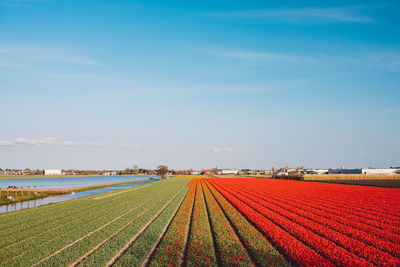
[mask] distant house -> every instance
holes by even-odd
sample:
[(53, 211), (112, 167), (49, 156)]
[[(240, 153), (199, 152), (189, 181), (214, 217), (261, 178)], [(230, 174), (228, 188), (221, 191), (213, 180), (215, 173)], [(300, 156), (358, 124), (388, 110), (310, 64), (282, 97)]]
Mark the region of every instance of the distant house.
[(45, 175), (62, 175), (62, 170), (60, 169), (46, 169), (44, 172)]
[(191, 171), (191, 175), (200, 175), (200, 171)]

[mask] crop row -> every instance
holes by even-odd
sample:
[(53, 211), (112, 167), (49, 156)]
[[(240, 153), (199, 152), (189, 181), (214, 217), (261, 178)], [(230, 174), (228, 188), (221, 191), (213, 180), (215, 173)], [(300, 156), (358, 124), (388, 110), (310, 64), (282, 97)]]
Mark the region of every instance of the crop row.
[(197, 266), (201, 265), (212, 266), (217, 266), (217, 258), (215, 252), (214, 244), (209, 222), (208, 215), (203, 194), (201, 185), (199, 180), (195, 180), (197, 184), (196, 189), (194, 205), (189, 237), (187, 249), (185, 257), (185, 263), (189, 265), (193, 265)]
[[(381, 235), (389, 237), (395, 235), (376, 228), (370, 228), (364, 231), (365, 228), (363, 224), (347, 220), (343, 216), (328, 213), (323, 209), (311, 208), (306, 205), (301, 205), (283, 197), (279, 198), (269, 194), (267, 197), (263, 194), (242, 189), (244, 193), (253, 196), (261, 201), (256, 201), (262, 205), (266, 202), (264, 206), (279, 212), (279, 208), (292, 213), (291, 217), (298, 215), (305, 218), (311, 224), (310, 229), (314, 229), (314, 225), (323, 225), (318, 229), (324, 229), (320, 235), (325, 236), (332, 235), (332, 240), (353, 252), (360, 255), (370, 251), (369, 255), (363, 255), (370, 260), (379, 263), (383, 259), (391, 262), (392, 256), (383, 252), (388, 252), (396, 257), (400, 257), (400, 245), (379, 237)], [(340, 240), (335, 240), (337, 236)]]
[[(87, 198), (77, 199), (69, 201), (57, 203), (57, 205), (44, 206), (29, 210), (29, 214), (26, 209), (18, 212), (19, 213), (13, 213), (0, 217), (0, 220), (5, 220), (11, 217), (17, 221), (23, 221), (23, 223), (13, 226), (11, 232), (10, 230), (6, 233), (1, 233), (2, 236), (7, 235), (7, 239), (0, 240), (0, 249), (8, 245), (27, 238), (28, 233), (30, 237), (36, 234), (42, 233), (47, 229), (52, 229), (66, 223), (70, 223), (72, 218), (79, 218), (87, 214), (92, 210), (96, 210), (100, 200), (95, 201), (92, 197)], [(113, 201), (104, 202), (105, 206), (110, 205), (115, 207), (115, 204), (123, 205), (128, 201), (131, 194), (124, 194), (119, 197), (113, 197)], [(30, 218), (28, 222), (24, 222), (23, 218), (27, 215), (28, 214)], [(20, 214), (22, 218), (15, 219), (14, 216), (16, 216)], [(55, 209), (57, 211), (55, 216), (54, 211)]]
[[(327, 196), (337, 193), (338, 188), (333, 185), (333, 190), (329, 191), (329, 187), (325, 185), (318, 188), (318, 184), (314, 184), (313, 190), (307, 191), (301, 186), (309, 189), (309, 184), (302, 182), (250, 179), (237, 179), (229, 181), (225, 179), (209, 179), (212, 185), (262, 231), (282, 251), (296, 264), (328, 264), (333, 263), (337, 265), (385, 265), (396, 266), (400, 265), (399, 254), (399, 244), (390, 239), (384, 239), (394, 233), (388, 232), (387, 227), (376, 228), (363, 223), (358, 224), (345, 219), (345, 223), (340, 224), (340, 214), (347, 215), (342, 210), (342, 204), (335, 208), (334, 197), (331, 196), (330, 209), (326, 212), (324, 206), (318, 207), (318, 196), (325, 195), (322, 199), (326, 202)], [(363, 197), (373, 199), (378, 204), (382, 194), (372, 195), (368, 194)], [(300, 206), (301, 198), (309, 199), (310, 195), (314, 200), (314, 204), (309, 202)], [(360, 192), (354, 189), (357, 194), (355, 198), (362, 202), (364, 190)], [(390, 190), (390, 199), (398, 201), (399, 195)], [(349, 201), (349, 209), (359, 201)], [(393, 224), (389, 229), (398, 229), (397, 225)], [(282, 185), (286, 182), (287, 190)], [(342, 202), (345, 194), (341, 193)], [(364, 209), (365, 214), (369, 209)], [(296, 194), (296, 198), (290, 197)], [(369, 193), (374, 191), (369, 189)], [(360, 213), (362, 209), (358, 209)], [(390, 221), (386, 220), (386, 224)]]
[(248, 221), (217, 191), (204, 179), (193, 179), (189, 185), (191, 186), (188, 196), (153, 253), (149, 263), (150, 266), (175, 266), (179, 265), (196, 266), (217, 266), (263, 266), (268, 265), (289, 266), (285, 259), (252, 224)]
[[(58, 205), (52, 205), (44, 207), (40, 207), (33, 209), (24, 209), (20, 211), (7, 214), (2, 220), (3, 226), (0, 230), (0, 235), (7, 234), (12, 234), (8, 231), (17, 232), (24, 229), (17, 229), (20, 227), (27, 227), (28, 224), (31, 228), (37, 225), (42, 225), (46, 223), (51, 223), (55, 219), (63, 218), (67, 217), (68, 218), (71, 214), (75, 213), (78, 208), (80, 209), (89, 208), (93, 207), (93, 203), (91, 200), (96, 196), (91, 196), (83, 198), (75, 199), (69, 201), (56, 203)], [(121, 192), (127, 191), (126, 189), (118, 191)], [(111, 193), (105, 193), (105, 195), (109, 195)], [(78, 206), (76, 202), (79, 202), (79, 206)]]
[(205, 184), (212, 194), (223, 212), (230, 223), (235, 230), (238, 236), (256, 265), (261, 266), (289, 266), (285, 259), (259, 231), (235, 208), (213, 187), (207, 181)]
[(247, 253), (245, 248), (239, 239), (234, 230), (225, 216), (223, 212), (211, 193), (207, 186), (206, 187), (202, 180), (201, 184), (206, 202), (207, 209), (209, 216), (211, 226), (213, 235), (216, 245), (217, 254), (220, 259), (220, 264), (224, 266), (231, 266), (235, 265), (248, 266), (252, 266), (254, 265), (251, 259)]
[(191, 186), (187, 196), (184, 201), (182, 205), (173, 219), (162, 239), (158, 245), (155, 251), (151, 256), (150, 263), (149, 265), (154, 266), (166, 265), (169, 266), (175, 266), (179, 265), (182, 260), (187, 241), (190, 223), (192, 215), (194, 200), (196, 189), (196, 185), (192, 186), (193, 180), (191, 180), (188, 185)]
[[(22, 256), (30, 253), (42, 248), (49, 244), (51, 244), (64, 235), (69, 235), (70, 233), (81, 232), (85, 227), (89, 227), (93, 222), (101, 220), (108, 216), (112, 216), (117, 217), (133, 207), (130, 201), (141, 202), (145, 201), (148, 194), (145, 190), (142, 192), (138, 192), (134, 197), (122, 199), (118, 198), (113, 199), (101, 205), (102, 203), (91, 200), (98, 206), (91, 211), (84, 213), (78, 212), (70, 219), (71, 223), (65, 223), (59, 220), (55, 220), (58, 226), (52, 229), (47, 229), (45, 224), (42, 228), (44, 231), (38, 234), (37, 228), (33, 228), (26, 231), (22, 231), (20, 235), (26, 238), (16, 242), (5, 248), (0, 249), (1, 254), (1, 262), (4, 262), (4, 259), (14, 259), (14, 257)], [(8, 237), (9, 242), (13, 241), (12, 237)], [(156, 187), (155, 190), (157, 191), (161, 190)], [(73, 202), (73, 204), (79, 204), (79, 202)], [(79, 210), (79, 205), (77, 205), (77, 210)]]
[[(172, 181), (155, 183), (151, 190), (147, 189), (139, 190), (131, 194), (129, 193), (111, 197), (104, 201), (91, 200), (97, 203), (96, 210), (99, 217), (93, 217), (88, 214), (88, 216), (84, 216), (79, 220), (80, 224), (73, 228), (61, 233), (55, 233), (52, 239), (36, 246), (34, 250), (26, 251), (19, 256), (13, 259), (9, 258), (3, 261), (3, 265), (22, 265), (42, 263), (47, 264), (57, 263), (59, 265), (68, 264), (79, 258), (110, 235), (134, 219), (143, 212), (149, 210), (138, 219), (147, 216), (151, 216), (152, 212), (156, 212), (161, 209), (163, 204), (170, 200), (173, 194), (170, 192), (175, 192), (187, 183), (187, 181), (172, 180)], [(148, 198), (150, 192), (156, 196), (152, 199)], [(115, 200), (124, 200), (122, 206), (121, 202)], [(140, 223), (130, 223), (136, 226)], [(35, 240), (35, 238), (28, 240), (30, 241)]]

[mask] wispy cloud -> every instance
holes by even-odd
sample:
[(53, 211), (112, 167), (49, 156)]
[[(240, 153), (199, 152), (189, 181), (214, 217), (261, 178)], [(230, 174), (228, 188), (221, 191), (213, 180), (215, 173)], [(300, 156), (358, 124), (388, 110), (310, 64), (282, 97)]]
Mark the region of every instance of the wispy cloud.
[(201, 53), (217, 57), (247, 61), (257, 64), (275, 64), (279, 63), (283, 66), (320, 66), (324, 68), (334, 68), (346, 66), (351, 66), (356, 67), (359, 69), (372, 68), (379, 69), (390, 72), (400, 72), (400, 52), (396, 50), (378, 50), (374, 49), (359, 51), (354, 51), (350, 54), (309, 54), (305, 55), (297, 54), (293, 54), (282, 52), (278, 53), (269, 51), (256, 51), (234, 48), (206, 47), (198, 49)]
[(97, 61), (84, 56), (78, 55), (75, 53), (65, 49), (57, 48), (46, 47), (33, 44), (0, 44), (0, 62), (14, 62), (14, 64), (20, 63), (44, 62), (60, 64), (86, 65), (93, 66), (102, 66), (105, 65)]
[(216, 147), (212, 147), (214, 148), (211, 148), (211, 152), (216, 153), (237, 153), (254, 152), (258, 152), (262, 150), (258, 149), (238, 149), (230, 147), (220, 148)]
[(214, 153), (233, 153), (235, 150), (234, 149), (229, 147), (225, 148), (221, 148), (213, 147), (215, 148), (211, 148), (211, 151)]
[(202, 49), (202, 52), (206, 54), (216, 56), (230, 58), (242, 59), (249, 60), (254, 60), (272, 62), (281, 61), (291, 63), (295, 62), (299, 63), (303, 63), (312, 62), (312, 58), (307, 57), (288, 54), (281, 53), (265, 52), (251, 51), (247, 50), (231, 49), (225, 49), (209, 48), (207, 49)]
[(15, 7), (22, 6), (24, 4), (40, 2), (44, 2), (47, 0), (0, 0), (0, 6)]
[(333, 7), (331, 8), (302, 8), (280, 9), (270, 9), (248, 10), (214, 13), (207, 14), (210, 16), (225, 18), (248, 19), (254, 19), (290, 21), (306, 20), (307, 19), (320, 20), (336, 22), (344, 22), (367, 23), (375, 22), (374, 18), (361, 14), (362, 7)]
[(95, 142), (83, 142), (73, 141), (59, 140), (53, 137), (44, 137), (42, 138), (33, 139), (29, 138), (18, 138), (6, 140), (0, 140), (0, 147), (4, 147), (9, 146), (7, 147), (28, 146), (35, 146), (39, 147), (46, 146), (51, 146), (74, 147), (109, 147), (114, 146), (128, 148), (136, 150), (141, 150), (141, 145), (129, 144), (124, 143), (122, 144), (118, 144), (114, 145), (110, 144)]
[(392, 52), (386, 51), (388, 52), (384, 52), (372, 54), (367, 54), (365, 57), (370, 66), (375, 67), (386, 70), (392, 72), (400, 72), (400, 53), (392, 51)]

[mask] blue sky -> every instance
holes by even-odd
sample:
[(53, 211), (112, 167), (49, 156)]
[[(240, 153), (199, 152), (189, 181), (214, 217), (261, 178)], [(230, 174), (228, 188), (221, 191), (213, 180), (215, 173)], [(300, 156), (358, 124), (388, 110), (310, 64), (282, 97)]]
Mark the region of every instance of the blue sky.
[(57, 168), (118, 169), (135, 165), (150, 168), (165, 164), (172, 168), (266, 168), (287, 166), (326, 167), (384, 167), (400, 165), (400, 33), (400, 5), (394, 1), (273, 1), (126, 1), (0, 0), (0, 168)]

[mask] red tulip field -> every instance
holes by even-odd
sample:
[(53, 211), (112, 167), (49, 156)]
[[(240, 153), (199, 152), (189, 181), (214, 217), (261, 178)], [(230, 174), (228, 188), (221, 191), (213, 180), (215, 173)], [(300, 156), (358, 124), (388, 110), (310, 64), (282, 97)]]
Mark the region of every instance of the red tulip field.
[(400, 190), (382, 188), (259, 178), (172, 178), (132, 189), (74, 200), (1, 215), (0, 266), (74, 266), (78, 265), (93, 266), (298, 266), (400, 266)]

